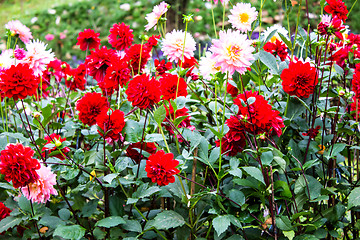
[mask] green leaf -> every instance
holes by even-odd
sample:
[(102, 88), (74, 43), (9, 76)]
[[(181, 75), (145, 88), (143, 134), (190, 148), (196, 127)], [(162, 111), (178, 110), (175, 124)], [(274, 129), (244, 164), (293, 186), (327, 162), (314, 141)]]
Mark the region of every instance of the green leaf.
[(280, 217), (276, 217), (276, 225), (280, 230), (287, 231), (292, 231), (293, 229), (292, 224), (291, 226), (291, 221), (285, 216), (278, 216)]
[(358, 188), (353, 189), (350, 194), (349, 196), (348, 205), (348, 209), (351, 209), (353, 207), (360, 206), (360, 187), (356, 187)]
[(114, 179), (120, 174), (116, 173), (111, 173), (113, 174), (109, 174), (104, 177), (103, 180), (109, 184), (111, 184)]
[(126, 223), (124, 219), (122, 217), (118, 216), (112, 216), (101, 220), (96, 223), (95, 226), (109, 228), (114, 227), (121, 224), (125, 224)]
[(154, 133), (152, 134), (147, 134), (145, 138), (145, 142), (156, 142), (163, 141), (163, 138), (161, 134), (158, 134)]
[(126, 223), (122, 225), (122, 229), (123, 228), (128, 231), (141, 233), (142, 231), (142, 227), (140, 223), (138, 221), (134, 220), (126, 220)]
[(56, 227), (60, 225), (65, 225), (65, 222), (59, 218), (55, 216), (46, 216), (42, 217), (38, 223), (38, 224), (46, 226), (55, 228)]
[(71, 214), (69, 210), (65, 208), (61, 209), (58, 211), (58, 213), (59, 217), (63, 220), (67, 220), (69, 219)]
[(69, 239), (74, 240), (81, 239), (85, 234), (86, 230), (82, 227), (79, 225), (65, 226), (59, 225), (55, 230), (53, 236), (57, 236), (61, 237), (65, 239)]
[(293, 239), (295, 236), (295, 232), (291, 230), (292, 231), (283, 231), (284, 236), (288, 238), (289, 240), (293, 240)]
[(142, 127), (140, 127), (139, 123), (133, 120), (127, 120), (126, 124), (123, 130), (126, 134), (125, 137), (126, 141), (133, 143), (139, 142), (141, 140), (142, 132)]
[(19, 140), (19, 141), (25, 143), (29, 143), (29, 141), (30, 143), (29, 138), (23, 137), (25, 136), (21, 133), (14, 133), (8, 132), (4, 132), (0, 134), (0, 136), (7, 136), (11, 138), (13, 138)]
[(184, 120), (190, 116), (187, 115), (185, 116), (181, 116), (175, 119), (173, 123), (177, 128), (179, 124)]
[(10, 228), (12, 228), (18, 225), (19, 225), (22, 220), (21, 218), (17, 218), (10, 216), (9, 216), (5, 218), (0, 221), (0, 233), (7, 231)]
[(262, 173), (258, 168), (254, 167), (243, 167), (242, 169), (249, 175), (251, 176), (265, 185), (264, 179)]
[(179, 214), (178, 213), (171, 210), (167, 211), (164, 211), (160, 213), (155, 217), (153, 226), (158, 229), (164, 229), (166, 230), (170, 228), (174, 228), (179, 227), (185, 224), (185, 221), (183, 217)]
[(326, 157), (328, 159), (332, 158), (339, 154), (340, 152), (344, 150), (344, 149), (347, 145), (343, 143), (336, 143), (336, 145), (335, 143), (331, 149), (331, 147), (324, 153), (324, 157)]
[[(231, 189), (229, 192), (229, 196), (228, 197), (235, 202), (240, 205), (243, 205), (245, 202), (245, 195), (239, 190), (235, 189)], [(239, 206), (234, 204), (235, 207), (239, 207)]]
[(226, 216), (219, 216), (213, 219), (213, 226), (218, 236), (219, 236), (224, 232), (225, 232), (230, 225), (230, 219), (229, 217), (225, 215)]
[(166, 110), (164, 106), (163, 105), (161, 106), (157, 109), (156, 110), (154, 113), (154, 118), (158, 125), (162, 125), (161, 124), (164, 120), (166, 116)]
[(259, 55), (260, 59), (260, 61), (266, 65), (271, 71), (272, 73), (277, 74), (278, 74), (278, 67), (276, 63), (276, 59), (272, 54), (265, 51), (261, 50)]
[(261, 160), (263, 165), (269, 166), (274, 158), (274, 157), (271, 151), (266, 151), (268, 152), (263, 152), (261, 156)]

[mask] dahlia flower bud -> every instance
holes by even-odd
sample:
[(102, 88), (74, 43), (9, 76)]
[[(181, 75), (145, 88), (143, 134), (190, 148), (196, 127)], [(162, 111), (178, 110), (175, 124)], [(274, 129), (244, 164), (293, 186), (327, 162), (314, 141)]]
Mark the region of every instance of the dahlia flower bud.
[(62, 143), (59, 139), (55, 139), (54, 144), (56, 147), (60, 147), (62, 144)]
[(35, 118), (39, 118), (41, 115), (41, 113), (39, 112), (33, 112), (33, 117)]

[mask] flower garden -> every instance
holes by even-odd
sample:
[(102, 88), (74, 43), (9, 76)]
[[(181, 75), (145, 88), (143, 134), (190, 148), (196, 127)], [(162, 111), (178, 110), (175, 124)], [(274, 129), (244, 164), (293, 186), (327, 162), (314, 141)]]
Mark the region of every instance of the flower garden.
[[(248, 2), (210, 1), (212, 37), (206, 44), (190, 31), (195, 17), (191, 14), (182, 16), (182, 28), (169, 30), (170, 4), (163, 1), (147, 9), (142, 35), (136, 35), (129, 22), (114, 22), (104, 37), (96, 29), (86, 28), (76, 34), (76, 44), (71, 48), (84, 58), (72, 63), (62, 59), (19, 20), (11, 20), (5, 26), (5, 45), (0, 55), (0, 239), (232, 239), (286, 239), (293, 240), (312, 239), (358, 239), (360, 235), (360, 162), (359, 130), (360, 102), (360, 37), (346, 25), (349, 19), (357, 20), (350, 14), (357, 1), (348, 7), (342, 0), (321, 1), (321, 14), (315, 27), (311, 27), (308, 2), (283, 0), (282, 4), (287, 26), (275, 24), (264, 28), (263, 15), (265, 1), (261, 1), (259, 9)], [(47, 42), (54, 41), (55, 35), (44, 34)], [(64, 31), (59, 34), (60, 40), (68, 37)], [(214, 9), (221, 10), (220, 18), (214, 14)], [(295, 21), (290, 21), (290, 12), (295, 13)]]

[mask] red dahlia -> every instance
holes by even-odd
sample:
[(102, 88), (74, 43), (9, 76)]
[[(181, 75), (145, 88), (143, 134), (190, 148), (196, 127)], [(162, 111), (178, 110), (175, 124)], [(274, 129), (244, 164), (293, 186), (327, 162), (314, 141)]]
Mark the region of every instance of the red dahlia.
[(311, 66), (310, 63), (304, 63), (300, 61), (295, 62), (290, 62), (289, 68), (283, 70), (281, 76), (280, 76), (283, 81), (282, 84), (284, 91), (290, 95), (295, 95), (300, 98), (308, 98), (314, 91), (315, 86), (318, 82), (317, 71), (316, 73), (316, 68)]
[(132, 33), (133, 31), (129, 26), (124, 24), (125, 23), (117, 23), (119, 24), (114, 24), (112, 28), (110, 30), (110, 34), (108, 37), (109, 42), (112, 46), (113, 47), (118, 50), (122, 50), (127, 48), (131, 46), (133, 41), (133, 37), (134, 37)]
[[(236, 156), (238, 152), (239, 153), (242, 152), (246, 144), (245, 136), (243, 134), (242, 136), (238, 141), (232, 140), (230, 139), (230, 135), (228, 132), (222, 139), (221, 144), (221, 152), (228, 156)], [(217, 147), (219, 147), (220, 145), (220, 140), (216, 140), (215, 142)]]
[(234, 99), (238, 94), (238, 88), (229, 83), (227, 85), (227, 93), (229, 93)]
[(86, 93), (82, 98), (77, 101), (76, 105), (76, 109), (80, 112), (79, 115), (79, 119), (86, 125), (87, 123), (90, 127), (96, 123), (96, 118), (102, 111), (106, 111), (108, 108), (108, 101), (106, 97), (104, 97), (99, 93)]
[(103, 137), (103, 133), (105, 133), (105, 138), (111, 138), (112, 140), (116, 140), (120, 138), (120, 136), (121, 132), (125, 125), (124, 113), (122, 111), (118, 110), (112, 111), (111, 109), (111, 113), (109, 116), (107, 111), (104, 111), (100, 113), (96, 119), (96, 124), (97, 122), (98, 127), (102, 129), (102, 133), (98, 130), (99, 134)]
[(302, 133), (303, 136), (307, 136), (311, 139), (315, 139), (315, 138), (319, 133), (319, 129), (322, 127), (318, 126), (315, 128), (310, 128), (304, 133)]
[(20, 63), (16, 65), (12, 65), (11, 67), (0, 72), (0, 90), (4, 92), (5, 97), (13, 98), (15, 101), (19, 99), (24, 99), (28, 96), (32, 96), (36, 94), (39, 83), (39, 78), (35, 77), (32, 71), (27, 64)]
[(269, 42), (264, 45), (264, 49), (265, 51), (270, 53), (275, 56), (280, 56), (278, 57), (282, 60), (280, 61), (285, 61), (285, 60), (287, 57), (288, 56), (287, 47), (283, 42), (276, 39), (275, 43)]
[[(129, 67), (134, 75), (141, 73), (149, 58), (150, 58), (150, 54), (151, 48), (149, 48), (146, 44), (140, 45), (142, 44), (135, 44), (130, 47), (130, 48), (126, 50), (126, 59), (129, 63)], [(140, 61), (140, 57), (141, 55), (141, 59)]]
[(325, 11), (330, 14), (334, 17), (336, 16), (340, 19), (344, 21), (347, 19), (348, 10), (347, 9), (346, 5), (340, 0), (327, 0), (325, 1), (329, 4), (324, 7), (324, 9)]
[(164, 100), (176, 99), (177, 97), (182, 96), (186, 97), (187, 95), (187, 85), (184, 79), (179, 77), (179, 76), (167, 73), (164, 73), (160, 79), (161, 89), (163, 97), (161, 98)]
[[(144, 151), (150, 154), (154, 154), (156, 151), (156, 145), (152, 142), (146, 142), (140, 143), (142, 142), (139, 142), (135, 143), (131, 143), (128, 147), (126, 151), (126, 155), (136, 162), (138, 165), (142, 159), (148, 159), (142, 154), (140, 154), (140, 150), (143, 154), (144, 152)], [(142, 148), (142, 152), (141, 150)]]
[(140, 108), (140, 109), (144, 109), (152, 106), (160, 101), (161, 92), (160, 87), (160, 83), (154, 78), (149, 79), (149, 75), (143, 74), (138, 76), (137, 76), (130, 81), (128, 85), (128, 89), (126, 91), (128, 101), (131, 101), (133, 106), (135, 107), (136, 106)]
[(36, 170), (40, 169), (40, 164), (37, 160), (33, 158), (34, 152), (30, 147), (26, 147), (19, 143), (14, 144), (10, 144), (6, 146), (5, 150), (2, 150), (0, 154), (0, 173), (4, 175), (5, 180), (9, 182), (12, 181), (14, 188), (24, 187), (30, 183), (35, 182), (39, 177)]
[(80, 64), (76, 69), (72, 69), (69, 76), (68, 74), (65, 81), (66, 86), (71, 90), (75, 90), (77, 89), (81, 90), (85, 90), (86, 78), (85, 80), (86, 66), (85, 64)]
[(355, 96), (356, 98), (360, 98), (360, 68), (359, 70), (360, 65), (358, 64), (357, 63), (355, 73), (353, 75), (352, 86), (352, 90), (355, 94)]
[(148, 40), (146, 44), (151, 47), (151, 48), (156, 46), (158, 44), (158, 40), (160, 37), (160, 35), (152, 35)]
[(79, 45), (81, 50), (84, 51), (88, 49), (97, 49), (100, 45), (100, 38), (99, 40), (100, 33), (95, 33), (95, 31), (91, 29), (84, 29), (84, 31), (79, 33), (79, 35), (77, 39), (78, 41), (76, 45)]
[(101, 49), (97, 49), (93, 51), (91, 51), (91, 54), (86, 57), (85, 62), (86, 66), (88, 67), (89, 75), (93, 77), (96, 81), (101, 82), (103, 81), (107, 68), (112, 65), (113, 58), (117, 58), (116, 53), (116, 51), (112, 49), (106, 49), (108, 48), (104, 45)]
[(155, 65), (156, 71), (157, 71), (159, 75), (163, 75), (164, 73), (172, 68), (172, 63), (170, 62), (165, 63), (165, 62), (164, 58), (160, 63), (158, 59), (155, 59), (154, 63)]
[(145, 170), (147, 173), (147, 177), (151, 178), (152, 182), (155, 183), (155, 182), (160, 186), (164, 186), (169, 184), (175, 182), (175, 178), (173, 175), (177, 174), (180, 172), (176, 167), (179, 163), (178, 161), (174, 159), (174, 155), (172, 153), (168, 153), (166, 154), (162, 149), (154, 154), (150, 155), (148, 160), (146, 161), (146, 165)]
[(130, 79), (131, 77), (131, 72), (126, 62), (123, 60), (118, 59), (118, 60), (111, 65), (106, 71), (106, 74), (104, 78), (103, 82), (99, 83), (99, 86), (102, 90), (104, 93), (105, 91), (109, 94), (113, 94), (114, 90), (118, 91), (119, 90), (119, 86), (124, 87)]
[[(66, 158), (60, 153), (58, 153), (54, 155), (51, 155), (51, 151), (52, 152), (60, 150), (57, 148), (60, 147), (62, 143), (62, 142), (66, 141), (66, 138), (61, 138), (61, 136), (55, 133), (54, 133), (49, 136), (48, 135), (43, 138), (47, 141), (47, 142), (43, 148), (42, 149), (42, 156), (45, 157), (45, 152), (47, 149), (49, 156), (59, 158), (60, 160), (64, 160)], [(61, 149), (62, 153), (67, 153), (71, 150), (67, 147)], [(54, 146), (50, 146), (47, 144), (50, 144)]]
[(10, 216), (10, 214), (12, 211), (8, 208), (1, 202), (0, 203), (0, 221), (8, 216)]

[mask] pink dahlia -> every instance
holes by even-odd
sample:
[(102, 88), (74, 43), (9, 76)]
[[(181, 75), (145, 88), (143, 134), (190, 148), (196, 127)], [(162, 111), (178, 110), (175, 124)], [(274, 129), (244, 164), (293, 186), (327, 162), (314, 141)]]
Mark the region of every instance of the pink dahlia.
[(230, 10), (231, 14), (230, 16), (229, 14), (229, 21), (232, 25), (235, 28), (242, 32), (246, 32), (251, 30), (251, 25), (257, 18), (258, 13), (255, 8), (256, 7), (251, 7), (251, 3), (238, 3)]
[(27, 185), (27, 186), (21, 188), (22, 192), (25, 197), (33, 202), (42, 203), (44, 203), (49, 200), (51, 194), (56, 195), (58, 194), (55, 188), (53, 187), (56, 183), (56, 175), (52, 172), (50, 167), (45, 167), (42, 163), (40, 169), (36, 170), (37, 174), (39, 175), (39, 179), (36, 181)]
[(168, 4), (163, 1), (158, 5), (154, 6), (153, 10), (151, 13), (147, 14), (145, 18), (148, 22), (149, 23), (145, 26), (145, 30), (148, 31), (155, 26), (154, 30), (155, 29), (156, 31), (156, 25), (161, 17), (162, 15), (166, 13), (168, 8)]
[(29, 39), (33, 39), (32, 34), (29, 28), (24, 25), (18, 20), (11, 20), (13, 21), (9, 21), (5, 26), (6, 29), (10, 30), (11, 34), (17, 35), (20, 39), (22, 41), (26, 44), (31, 40)]
[(196, 49), (196, 43), (194, 39), (190, 33), (183, 32), (182, 30), (174, 30), (170, 33), (167, 33), (162, 43), (162, 47), (161, 49), (163, 52), (165, 56), (167, 56), (170, 61), (173, 61), (178, 62), (182, 57), (190, 59), (190, 58), (194, 56), (194, 52)]
[(19, 62), (28, 64), (33, 71), (35, 76), (40, 76), (45, 69), (46, 71), (47, 64), (48, 64), (55, 59), (55, 56), (53, 52), (51, 52), (51, 49), (47, 50), (46, 51), (47, 44), (44, 43), (38, 40), (34, 40), (26, 44), (26, 47), (27, 51), (26, 56)]
[(223, 73), (228, 72), (232, 75), (236, 71), (240, 73), (240, 74), (244, 74), (248, 67), (251, 66), (251, 62), (254, 58), (252, 53), (255, 49), (251, 45), (252, 41), (247, 39), (247, 35), (242, 34), (238, 31), (226, 30), (228, 31), (220, 31), (219, 35), (220, 39), (214, 39), (211, 46), (210, 51), (213, 53), (212, 58), (216, 61), (214, 67), (220, 67)]

